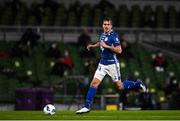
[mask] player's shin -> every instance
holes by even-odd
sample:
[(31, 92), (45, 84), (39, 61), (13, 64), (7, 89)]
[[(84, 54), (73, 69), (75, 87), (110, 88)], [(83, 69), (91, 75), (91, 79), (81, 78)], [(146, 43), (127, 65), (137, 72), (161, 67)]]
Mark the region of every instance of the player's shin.
[(96, 94), (97, 90), (97, 88), (93, 87), (89, 87), (89, 89), (87, 93), (85, 102), (84, 107), (88, 108), (89, 110), (90, 106), (90, 105), (93, 99)]

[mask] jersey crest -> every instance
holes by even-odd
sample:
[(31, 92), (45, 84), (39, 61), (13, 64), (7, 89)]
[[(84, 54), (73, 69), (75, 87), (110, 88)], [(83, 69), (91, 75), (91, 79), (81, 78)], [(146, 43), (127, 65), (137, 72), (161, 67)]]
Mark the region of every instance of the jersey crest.
[(107, 38), (105, 35), (101, 35), (99, 40), (102, 41), (106, 40), (104, 39)]

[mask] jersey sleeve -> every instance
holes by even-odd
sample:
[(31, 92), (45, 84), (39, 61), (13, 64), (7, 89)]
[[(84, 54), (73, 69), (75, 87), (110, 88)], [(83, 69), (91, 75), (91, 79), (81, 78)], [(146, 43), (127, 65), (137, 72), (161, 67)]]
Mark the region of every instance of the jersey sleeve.
[(119, 38), (118, 34), (115, 34), (114, 39), (114, 46), (118, 46), (121, 45), (120, 40), (120, 36)]

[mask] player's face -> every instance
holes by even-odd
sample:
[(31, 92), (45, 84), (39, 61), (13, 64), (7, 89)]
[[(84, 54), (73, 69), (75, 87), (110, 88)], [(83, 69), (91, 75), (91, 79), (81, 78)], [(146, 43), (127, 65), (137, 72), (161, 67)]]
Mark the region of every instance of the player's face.
[(112, 24), (111, 21), (104, 21), (103, 24), (103, 29), (105, 33), (109, 33), (110, 32), (112, 28)]

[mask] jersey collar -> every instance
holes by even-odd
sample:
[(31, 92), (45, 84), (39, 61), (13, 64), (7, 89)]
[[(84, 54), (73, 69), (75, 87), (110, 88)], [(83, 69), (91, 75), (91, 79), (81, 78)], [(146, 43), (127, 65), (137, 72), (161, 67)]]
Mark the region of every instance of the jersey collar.
[(107, 33), (104, 32), (103, 34), (105, 35), (109, 35), (114, 31), (112, 30), (111, 30)]

